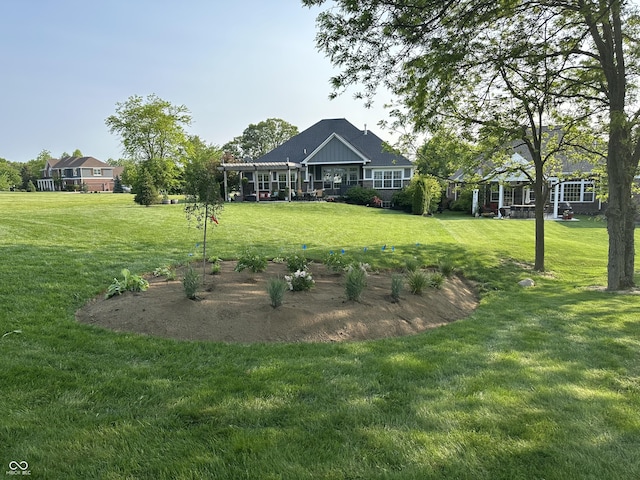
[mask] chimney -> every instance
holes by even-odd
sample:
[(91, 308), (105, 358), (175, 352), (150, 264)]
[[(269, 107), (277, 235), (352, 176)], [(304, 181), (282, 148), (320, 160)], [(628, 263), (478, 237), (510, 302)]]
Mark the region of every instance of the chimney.
[(368, 125), (364, 124), (364, 135), (367, 135), (368, 133), (367, 126)]

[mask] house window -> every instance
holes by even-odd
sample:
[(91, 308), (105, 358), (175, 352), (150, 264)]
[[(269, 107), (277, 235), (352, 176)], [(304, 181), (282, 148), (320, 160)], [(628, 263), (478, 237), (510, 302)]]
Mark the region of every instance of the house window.
[(411, 169), (409, 168), (405, 168), (404, 171), (404, 178), (407, 179), (411, 179), (412, 175), (411, 174)]
[(490, 202), (495, 203), (499, 202), (499, 190), (497, 186), (493, 187), (491, 187), (490, 196)]
[(258, 187), (259, 190), (266, 190), (266, 191), (270, 190), (270, 186), (269, 175), (268, 173), (257, 173)]
[(101, 176), (102, 174), (102, 170), (99, 168), (94, 168), (93, 171), (93, 176)]
[(365, 170), (364, 175), (365, 173), (365, 179), (371, 179), (372, 177), (372, 171), (370, 170)]
[(567, 183), (563, 185), (563, 198), (562, 196), (564, 202), (581, 202), (581, 187), (580, 183), (570, 182), (572, 183)]
[[(284, 173), (279, 173), (277, 181), (278, 181), (278, 189), (283, 191), (288, 188), (288, 175), (285, 171)], [(297, 178), (296, 172), (290, 172), (290, 183), (291, 187), (295, 189)]]
[(595, 196), (594, 189), (595, 191), (595, 186), (593, 182), (584, 182), (583, 189), (583, 202), (592, 202), (595, 200)]
[(377, 170), (373, 172), (374, 177), (373, 184), (374, 189), (398, 189), (402, 188), (402, 178), (403, 170)]
[(323, 188), (328, 189), (338, 189), (342, 184), (351, 185), (356, 185), (358, 181), (358, 167), (325, 167), (322, 169), (323, 177)]

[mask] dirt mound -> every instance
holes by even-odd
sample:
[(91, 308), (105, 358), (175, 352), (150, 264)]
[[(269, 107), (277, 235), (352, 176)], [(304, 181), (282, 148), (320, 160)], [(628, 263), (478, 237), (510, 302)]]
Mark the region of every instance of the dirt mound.
[[(347, 301), (344, 289), (344, 276), (330, 271), (322, 264), (311, 264), (309, 269), (316, 283), (309, 292), (286, 292), (282, 307), (272, 308), (266, 289), (268, 279), (287, 274), (285, 264), (270, 263), (264, 273), (234, 272), (235, 262), (222, 262), (220, 273), (216, 275), (206, 275), (205, 283), (198, 292), (198, 300), (187, 300), (181, 280), (167, 281), (161, 278), (148, 278), (150, 286), (147, 291), (135, 294), (130, 293), (106, 299), (102, 295), (91, 301), (76, 313), (77, 321), (110, 329), (184, 340), (197, 340), (231, 342), (325, 342), (354, 341), (415, 334), (468, 316), (478, 305), (477, 296), (470, 283), (459, 277), (447, 278), (441, 290), (429, 289), (422, 295), (413, 295), (405, 288), (399, 302), (393, 303), (390, 297), (392, 272), (371, 273), (367, 278), (367, 285), (360, 302)], [(183, 277), (178, 271), (178, 280)]]

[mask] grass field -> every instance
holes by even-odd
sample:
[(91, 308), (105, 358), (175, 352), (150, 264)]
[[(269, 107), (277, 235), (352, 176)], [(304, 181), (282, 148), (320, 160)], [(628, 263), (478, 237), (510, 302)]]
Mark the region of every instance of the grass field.
[[(0, 474), (11, 471), (10, 462), (28, 462), (31, 478), (142, 479), (595, 479), (640, 479), (640, 297), (600, 293), (587, 287), (606, 284), (606, 225), (592, 220), (546, 223), (548, 275), (537, 275), (528, 269), (533, 260), (534, 222), (478, 219), (453, 214), (424, 218), (383, 210), (328, 203), (229, 204), (224, 210), (207, 246), (211, 254), (233, 259), (248, 245), (272, 257), (307, 248), (308, 255), (319, 260), (332, 249), (382, 268), (400, 265), (414, 255), (427, 265), (446, 255), (480, 285), (482, 304), (470, 318), (417, 336), (359, 343), (242, 345), (180, 342), (106, 331), (74, 322), (74, 310), (105, 289), (123, 267), (139, 274), (168, 263), (186, 263), (196, 251), (201, 232), (188, 226), (180, 205), (136, 207), (130, 195), (34, 194), (0, 193)], [(515, 282), (529, 276), (537, 282), (533, 289), (521, 289)]]

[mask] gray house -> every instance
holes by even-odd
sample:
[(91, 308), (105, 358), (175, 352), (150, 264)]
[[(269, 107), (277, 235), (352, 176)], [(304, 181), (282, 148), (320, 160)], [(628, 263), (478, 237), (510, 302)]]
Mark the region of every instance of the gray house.
[[(498, 216), (505, 214), (512, 217), (525, 218), (533, 218), (536, 200), (531, 182), (525, 172), (534, 177), (533, 161), (527, 148), (519, 142), (514, 142), (509, 162), (498, 170), (489, 162), (475, 172), (476, 179), (481, 179), (478, 185), (478, 205), (480, 212), (492, 213)], [(547, 173), (547, 187), (549, 191), (545, 211), (555, 218), (562, 216), (562, 212), (569, 207), (575, 213), (592, 215), (602, 212), (605, 206), (598, 196), (599, 178), (593, 172), (594, 166), (587, 162), (562, 158), (552, 171)], [(449, 180), (447, 195), (451, 201), (455, 201), (460, 191), (466, 183), (466, 174), (460, 169)]]
[(348, 189), (356, 185), (377, 190), (383, 202), (390, 202), (393, 193), (408, 185), (414, 173), (414, 164), (403, 156), (386, 151), (382, 140), (368, 129), (360, 130), (345, 119), (326, 119), (318, 122), (260, 158), (242, 163), (223, 163), (220, 168), (224, 172), (226, 197), (228, 201), (226, 181), (228, 171), (239, 172), (243, 180), (244, 200), (261, 201), (273, 198), (279, 193), (279, 198), (334, 198), (344, 195)]

